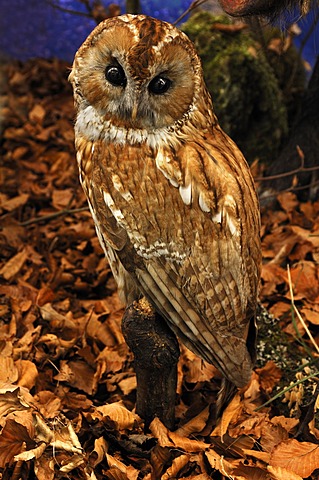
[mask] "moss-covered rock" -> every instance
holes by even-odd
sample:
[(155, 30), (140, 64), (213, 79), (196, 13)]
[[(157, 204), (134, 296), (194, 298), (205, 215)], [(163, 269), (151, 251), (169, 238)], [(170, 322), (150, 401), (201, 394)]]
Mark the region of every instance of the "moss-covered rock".
[(274, 159), (277, 154), (283, 138), (287, 132), (287, 106), (280, 85), (280, 72), (276, 73), (266, 58), (263, 50), (249, 29), (233, 24), (230, 18), (223, 16), (215, 16), (207, 12), (197, 12), (181, 28), (194, 42), (202, 60), (206, 83), (212, 96), (216, 113), (223, 128), (235, 141), (242, 150), (250, 163), (257, 158), (264, 162)]

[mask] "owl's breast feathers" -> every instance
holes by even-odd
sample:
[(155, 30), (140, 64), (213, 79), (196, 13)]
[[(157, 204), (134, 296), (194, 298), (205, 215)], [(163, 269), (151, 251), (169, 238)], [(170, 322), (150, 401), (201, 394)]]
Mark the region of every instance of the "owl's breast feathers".
[(99, 238), (120, 287), (129, 303), (141, 292), (147, 296), (189, 348), (221, 370), (225, 376), (237, 386), (243, 386), (249, 381), (252, 365), (251, 355), (246, 346), (249, 325), (254, 315), (258, 288), (260, 259), (258, 202), (249, 169), (243, 157), (235, 145), (217, 126), (213, 133), (207, 133), (174, 148), (163, 142), (162, 146), (155, 148), (142, 144), (129, 145), (107, 144), (101, 139), (92, 143), (79, 135), (76, 142), (81, 181), (87, 196)]

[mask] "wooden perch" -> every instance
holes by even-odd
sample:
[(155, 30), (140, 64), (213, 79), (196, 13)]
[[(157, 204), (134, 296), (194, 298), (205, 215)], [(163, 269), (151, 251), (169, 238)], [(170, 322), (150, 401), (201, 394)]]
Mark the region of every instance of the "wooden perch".
[(134, 362), (137, 379), (137, 391), (136, 412), (144, 419), (146, 429), (156, 416), (170, 429), (173, 429), (175, 416), (174, 414), (175, 406), (177, 379), (177, 364), (179, 356), (179, 347), (175, 336), (162, 317), (158, 315), (146, 299), (142, 298), (127, 308), (122, 321), (122, 330), (126, 341), (134, 355)]

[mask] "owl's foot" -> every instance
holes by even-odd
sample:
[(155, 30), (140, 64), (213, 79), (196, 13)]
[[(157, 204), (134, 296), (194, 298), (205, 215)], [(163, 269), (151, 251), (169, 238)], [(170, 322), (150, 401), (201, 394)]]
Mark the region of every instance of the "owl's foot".
[(146, 430), (154, 418), (158, 417), (169, 429), (174, 429), (175, 413), (175, 406), (177, 379), (177, 364), (179, 356), (179, 347), (175, 336), (162, 317), (158, 315), (146, 299), (142, 299), (135, 302), (126, 309), (122, 322), (122, 329), (124, 337), (134, 356), (134, 364), (137, 377), (137, 391), (136, 412), (145, 422)]

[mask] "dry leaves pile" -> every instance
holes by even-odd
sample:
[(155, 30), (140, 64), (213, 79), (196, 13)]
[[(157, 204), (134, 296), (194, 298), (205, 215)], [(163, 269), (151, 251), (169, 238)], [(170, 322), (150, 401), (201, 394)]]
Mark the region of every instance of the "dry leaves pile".
[[(185, 478), (191, 479), (282, 480), (317, 479), (319, 474), (319, 433), (312, 418), (307, 428), (308, 440), (296, 436), (301, 421), (295, 416), (289, 417), (272, 405), (261, 406), (277, 389), (282, 373), (274, 358), (254, 373), (251, 383), (235, 397), (224, 413), (220, 423), (215, 426), (210, 406), (214, 403), (220, 380), (216, 371), (183, 349), (179, 366), (178, 401), (176, 408), (177, 427), (174, 432), (168, 431), (157, 418), (151, 423), (150, 432), (144, 432), (142, 420), (134, 413), (136, 384), (131, 355), (122, 337), (120, 326), (123, 311), (116, 294), (115, 285), (98, 243), (78, 180), (73, 144), (73, 108), (71, 90), (67, 82), (68, 66), (56, 61), (33, 60), (25, 64), (11, 64), (6, 67), (8, 82), (0, 99), (1, 108), (0, 117), (4, 122), (3, 139), (0, 146), (2, 159), (0, 205), (1, 224), (0, 245), (0, 478), (16, 480), (89, 479), (135, 480)], [(281, 325), (293, 340), (296, 335), (292, 322), (292, 304), (296, 312), (296, 324), (302, 337), (307, 327), (316, 338), (319, 321), (319, 288), (318, 275), (319, 243), (319, 203), (299, 204), (292, 193), (280, 195), (278, 211), (265, 212), (263, 218), (263, 246), (265, 263), (262, 274), (262, 299), (273, 314), (281, 318)], [(290, 406), (297, 401), (291, 390), (286, 396)], [(287, 262), (291, 265), (289, 277), (286, 267)], [(318, 354), (310, 343), (314, 358)]]

